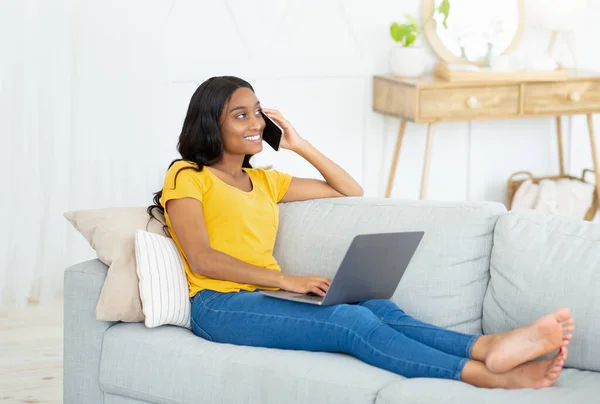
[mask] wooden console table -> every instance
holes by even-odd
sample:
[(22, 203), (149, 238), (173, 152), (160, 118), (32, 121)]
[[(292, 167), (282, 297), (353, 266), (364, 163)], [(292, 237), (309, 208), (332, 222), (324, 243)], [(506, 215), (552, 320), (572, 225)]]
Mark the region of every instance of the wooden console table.
[[(600, 74), (581, 71), (570, 71), (568, 79), (554, 82), (510, 81), (493, 81), (451, 82), (429, 75), (416, 78), (405, 78), (388, 75), (374, 75), (373, 92), (373, 109), (378, 112), (400, 118), (400, 125), (385, 196), (390, 198), (396, 169), (407, 121), (418, 123), (426, 123), (428, 127), (420, 196), (421, 200), (426, 198), (435, 125), (439, 122), (490, 119), (508, 119), (530, 117), (556, 116), (558, 147), (562, 149), (561, 115), (586, 114), (593, 165), (596, 181), (596, 193), (600, 202), (600, 174), (593, 130), (592, 113), (600, 112)], [(560, 174), (564, 176), (564, 162), (560, 153)]]

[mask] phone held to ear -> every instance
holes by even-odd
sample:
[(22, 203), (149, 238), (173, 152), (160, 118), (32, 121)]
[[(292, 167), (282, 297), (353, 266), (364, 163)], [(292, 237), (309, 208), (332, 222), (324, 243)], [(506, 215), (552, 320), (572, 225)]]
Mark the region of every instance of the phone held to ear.
[(283, 131), (280, 126), (275, 123), (272, 119), (262, 112), (261, 112), (266, 124), (262, 135), (263, 141), (264, 141), (275, 150), (278, 151), (279, 149), (281, 138), (283, 134)]

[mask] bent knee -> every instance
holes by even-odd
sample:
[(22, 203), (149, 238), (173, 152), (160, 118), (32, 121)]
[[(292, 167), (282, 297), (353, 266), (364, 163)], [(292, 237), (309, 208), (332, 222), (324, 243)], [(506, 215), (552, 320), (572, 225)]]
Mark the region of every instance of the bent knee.
[(342, 325), (348, 328), (353, 328), (357, 325), (366, 326), (370, 324), (375, 325), (380, 322), (379, 318), (369, 309), (360, 305), (344, 304), (336, 306), (331, 315), (331, 319), (337, 324)]
[(389, 313), (395, 311), (399, 311), (404, 313), (395, 303), (389, 300), (383, 299), (377, 299), (375, 300), (369, 300), (361, 303), (361, 307), (362, 306), (368, 309), (374, 313), (379, 317), (383, 317)]

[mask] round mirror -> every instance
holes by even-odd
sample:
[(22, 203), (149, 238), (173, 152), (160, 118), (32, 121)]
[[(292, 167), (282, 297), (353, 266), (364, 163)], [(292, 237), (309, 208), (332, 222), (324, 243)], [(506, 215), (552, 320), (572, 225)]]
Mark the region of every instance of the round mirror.
[[(447, 63), (465, 63), (481, 65), (488, 65), (491, 58), (498, 55), (508, 53), (516, 48), (521, 38), (524, 28), (524, 0), (448, 0), (424, 0), (423, 11), (424, 30), (428, 41), (436, 54)], [(439, 10), (442, 2), (450, 5), (446, 21), (444, 16)]]

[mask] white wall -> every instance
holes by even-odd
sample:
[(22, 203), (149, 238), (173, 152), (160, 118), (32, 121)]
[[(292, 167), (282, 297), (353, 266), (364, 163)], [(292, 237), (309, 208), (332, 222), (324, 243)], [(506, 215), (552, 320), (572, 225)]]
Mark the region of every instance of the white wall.
[[(64, 267), (94, 255), (90, 248), (62, 217), (63, 211), (118, 206), (146, 206), (151, 200), (151, 193), (161, 188), (163, 175), (170, 161), (177, 157), (175, 146), (189, 99), (199, 83), (213, 75), (236, 74), (251, 82), (264, 106), (280, 109), (302, 134), (361, 181), (367, 196), (383, 196), (399, 121), (372, 112), (372, 75), (387, 72), (387, 53), (392, 43), (388, 33), (389, 24), (407, 13), (420, 16), (420, 0), (251, 0), (112, 0), (94, 1), (72, 0), (6, 0), (0, 3), (0, 41), (2, 58), (0, 134), (2, 138), (2, 221), (5, 225), (0, 253), (0, 301), (24, 301), (31, 293), (31, 280), (42, 286), (42, 299), (60, 289)], [(554, 173), (558, 169), (552, 118), (439, 124), (433, 151), (429, 198), (443, 200), (504, 200), (506, 180), (511, 173), (525, 168), (539, 175)], [(418, 198), (426, 126), (408, 125), (393, 197)], [(589, 10), (575, 34), (580, 67), (600, 68), (599, 36), (600, 2), (590, 1)], [(591, 166), (584, 118), (566, 119), (564, 131), (569, 149), (568, 167), (580, 173), (582, 166)], [(297, 176), (316, 176), (316, 170), (289, 152), (274, 153), (265, 148), (264, 155), (256, 156), (255, 165), (272, 164)], [(538, 32), (527, 32), (521, 52), (546, 46), (546, 38)], [(432, 67), (437, 58), (430, 52), (427, 64)]]

